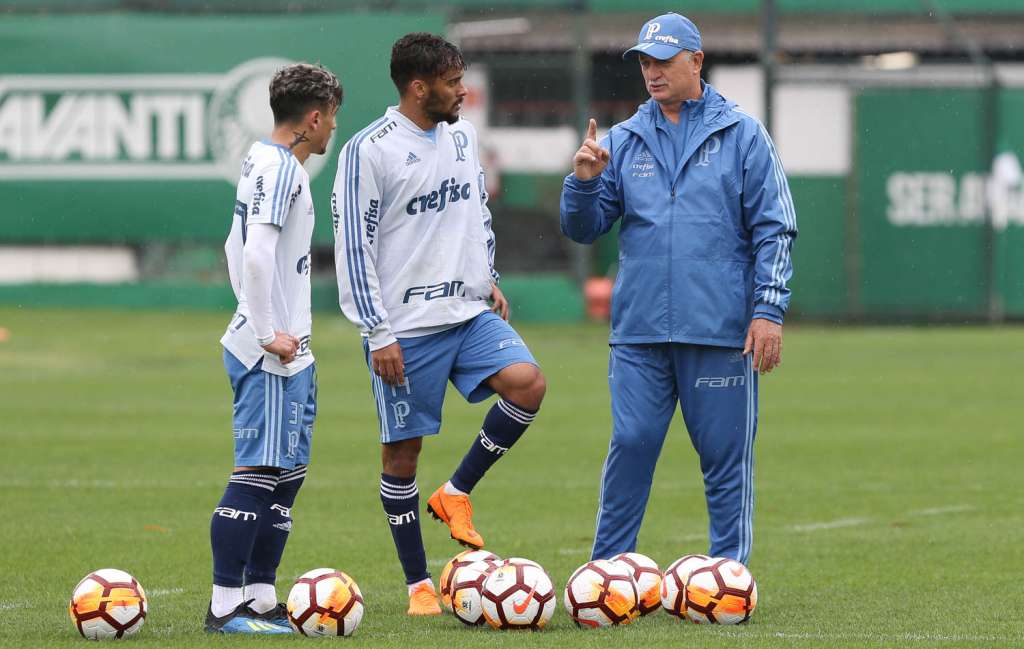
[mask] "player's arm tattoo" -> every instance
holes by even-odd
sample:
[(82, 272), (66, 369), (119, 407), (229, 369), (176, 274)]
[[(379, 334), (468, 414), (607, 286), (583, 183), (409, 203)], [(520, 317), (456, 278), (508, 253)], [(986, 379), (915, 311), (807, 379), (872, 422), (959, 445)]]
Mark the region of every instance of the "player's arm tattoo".
[(293, 130), (293, 134), (295, 137), (289, 147), (290, 149), (294, 149), (298, 145), (304, 142), (308, 142), (310, 140), (306, 135), (306, 131), (298, 132)]

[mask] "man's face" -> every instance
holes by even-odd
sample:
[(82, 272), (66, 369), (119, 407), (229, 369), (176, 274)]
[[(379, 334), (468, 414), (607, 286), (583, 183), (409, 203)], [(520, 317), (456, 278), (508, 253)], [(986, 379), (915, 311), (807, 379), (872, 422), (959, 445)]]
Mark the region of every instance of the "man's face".
[(683, 50), (668, 60), (659, 60), (643, 53), (638, 56), (646, 87), (651, 97), (658, 102), (680, 102), (691, 95), (695, 86), (699, 88), (699, 77), (703, 59), (703, 52), (691, 52)]
[(434, 122), (446, 122), (450, 124), (454, 123), (458, 120), (463, 101), (468, 92), (463, 83), (464, 71), (460, 69), (447, 72), (434, 79), (427, 87), (428, 92), (424, 100), (424, 111), (427, 117)]

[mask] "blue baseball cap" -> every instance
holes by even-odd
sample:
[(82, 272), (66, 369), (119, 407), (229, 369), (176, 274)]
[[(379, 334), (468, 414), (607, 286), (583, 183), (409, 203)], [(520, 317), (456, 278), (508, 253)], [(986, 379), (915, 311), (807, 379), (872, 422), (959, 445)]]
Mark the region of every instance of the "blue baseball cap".
[(659, 60), (668, 60), (683, 50), (692, 51), (701, 50), (701, 38), (700, 33), (695, 24), (687, 18), (677, 13), (668, 13), (656, 17), (646, 22), (638, 34), (637, 44), (623, 54), (624, 59), (634, 54), (643, 53)]

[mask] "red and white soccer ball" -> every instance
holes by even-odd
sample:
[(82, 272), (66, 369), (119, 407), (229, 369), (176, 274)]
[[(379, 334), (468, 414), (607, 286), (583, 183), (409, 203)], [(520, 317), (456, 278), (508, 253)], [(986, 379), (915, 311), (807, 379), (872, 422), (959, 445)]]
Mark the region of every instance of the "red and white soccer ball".
[(565, 588), (563, 602), (566, 610), (579, 627), (601, 627), (629, 624), (640, 615), (636, 585), (631, 572), (625, 565), (607, 560), (594, 560), (586, 563), (577, 569), (570, 577)]
[(69, 614), (76, 627), (83, 637), (93, 640), (120, 639), (137, 633), (143, 625), (148, 609), (148, 602), (142, 586), (129, 573), (116, 569), (99, 569), (85, 576), (74, 589), (69, 604)]
[(496, 568), (502, 561), (496, 554), (483, 550), (465, 550), (454, 557), (446, 563), (442, 570), (439, 581), (439, 587), (442, 604), (447, 610), (452, 610), (451, 588), (455, 573), (459, 568), (482, 561)]
[(463, 565), (456, 570), (451, 580), (450, 593), (450, 602), (454, 615), (465, 624), (472, 626), (479, 625), (484, 623), (482, 600), (483, 585), (488, 575), (497, 568), (494, 564), (488, 561), (478, 561), (467, 565)]
[(295, 632), (308, 636), (351, 636), (360, 623), (364, 613), (364, 602), (359, 588), (352, 578), (343, 572), (328, 568), (321, 568), (307, 572), (297, 579), (288, 596), (287, 603), (288, 619)]
[(628, 552), (613, 556), (611, 561), (627, 568), (630, 572), (636, 585), (638, 596), (638, 607), (641, 616), (649, 614), (659, 609), (661, 605), (661, 586), (663, 574), (656, 562), (643, 554)]
[(686, 616), (695, 623), (727, 624), (739, 624), (748, 620), (756, 607), (757, 601), (757, 589), (756, 582), (747, 568), (736, 560), (716, 558), (693, 570), (690, 574), (685, 586), (685, 600)]
[(685, 585), (691, 573), (711, 560), (709, 556), (698, 554), (685, 555), (674, 562), (667, 568), (663, 576), (661, 587), (661, 605), (668, 613), (677, 617), (684, 618), (686, 614), (685, 603)]
[(500, 565), (511, 565), (509, 564), (528, 565), (533, 566), (543, 571), (543, 568), (537, 563), (531, 560), (519, 557), (510, 557), (512, 558), (505, 559), (500, 562)]
[(533, 562), (514, 562), (510, 561), (492, 571), (485, 580), (482, 587), (482, 607), (484, 618), (493, 629), (542, 629), (550, 620), (556, 607), (554, 588), (549, 576), (540, 566)]

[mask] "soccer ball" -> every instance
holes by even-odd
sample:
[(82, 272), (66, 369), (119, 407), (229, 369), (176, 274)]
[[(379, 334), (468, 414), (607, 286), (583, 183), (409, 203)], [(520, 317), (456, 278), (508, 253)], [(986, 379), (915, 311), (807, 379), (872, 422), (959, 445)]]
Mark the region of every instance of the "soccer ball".
[(327, 568), (320, 568), (305, 573), (297, 579), (288, 596), (287, 609), (289, 622), (295, 631), (305, 636), (351, 636), (360, 623), (364, 613), (364, 603), (359, 587), (348, 575), (343, 572)]
[(513, 557), (501, 561), (500, 565), (527, 565), (532, 566), (539, 569), (543, 571), (543, 568), (537, 563), (531, 560), (519, 557)]
[(538, 630), (544, 627), (551, 618), (556, 605), (553, 585), (547, 573), (538, 565), (533, 562), (527, 563), (507, 563), (493, 570), (484, 581), (482, 589), (482, 606), (484, 618), (493, 629), (531, 629)]
[(564, 607), (579, 626), (599, 627), (628, 624), (639, 616), (637, 589), (631, 571), (624, 565), (606, 560), (597, 560), (588, 562), (576, 570), (568, 580), (564, 594)]
[(137, 633), (143, 625), (148, 609), (146, 595), (141, 585), (128, 573), (115, 569), (100, 569), (86, 575), (74, 589), (69, 604), (69, 613), (72, 621), (83, 637), (93, 640), (118, 639)]
[(484, 550), (465, 550), (448, 561), (442, 570), (439, 581), (439, 587), (442, 603), (447, 609), (452, 610), (451, 588), (455, 573), (460, 568), (481, 561), (487, 562), (490, 566), (497, 567), (502, 560), (492, 553)]
[(638, 608), (641, 616), (654, 612), (661, 606), (661, 586), (663, 574), (656, 562), (644, 555), (637, 553), (622, 553), (613, 557), (610, 561), (624, 566), (629, 570), (635, 582), (638, 595)]
[(450, 594), (450, 602), (454, 615), (461, 621), (468, 625), (473, 626), (483, 624), (482, 595), (483, 584), (487, 577), (497, 567), (488, 561), (480, 561), (459, 567), (455, 572), (451, 581)]
[(661, 586), (661, 605), (669, 613), (677, 617), (684, 618), (686, 614), (685, 603), (685, 585), (691, 573), (711, 560), (709, 556), (698, 554), (682, 556), (671, 564), (664, 574)]
[(728, 624), (737, 624), (747, 621), (756, 607), (757, 599), (757, 587), (752, 575), (744, 565), (734, 560), (716, 558), (693, 570), (689, 576), (685, 588), (685, 598), (686, 616), (695, 623)]

